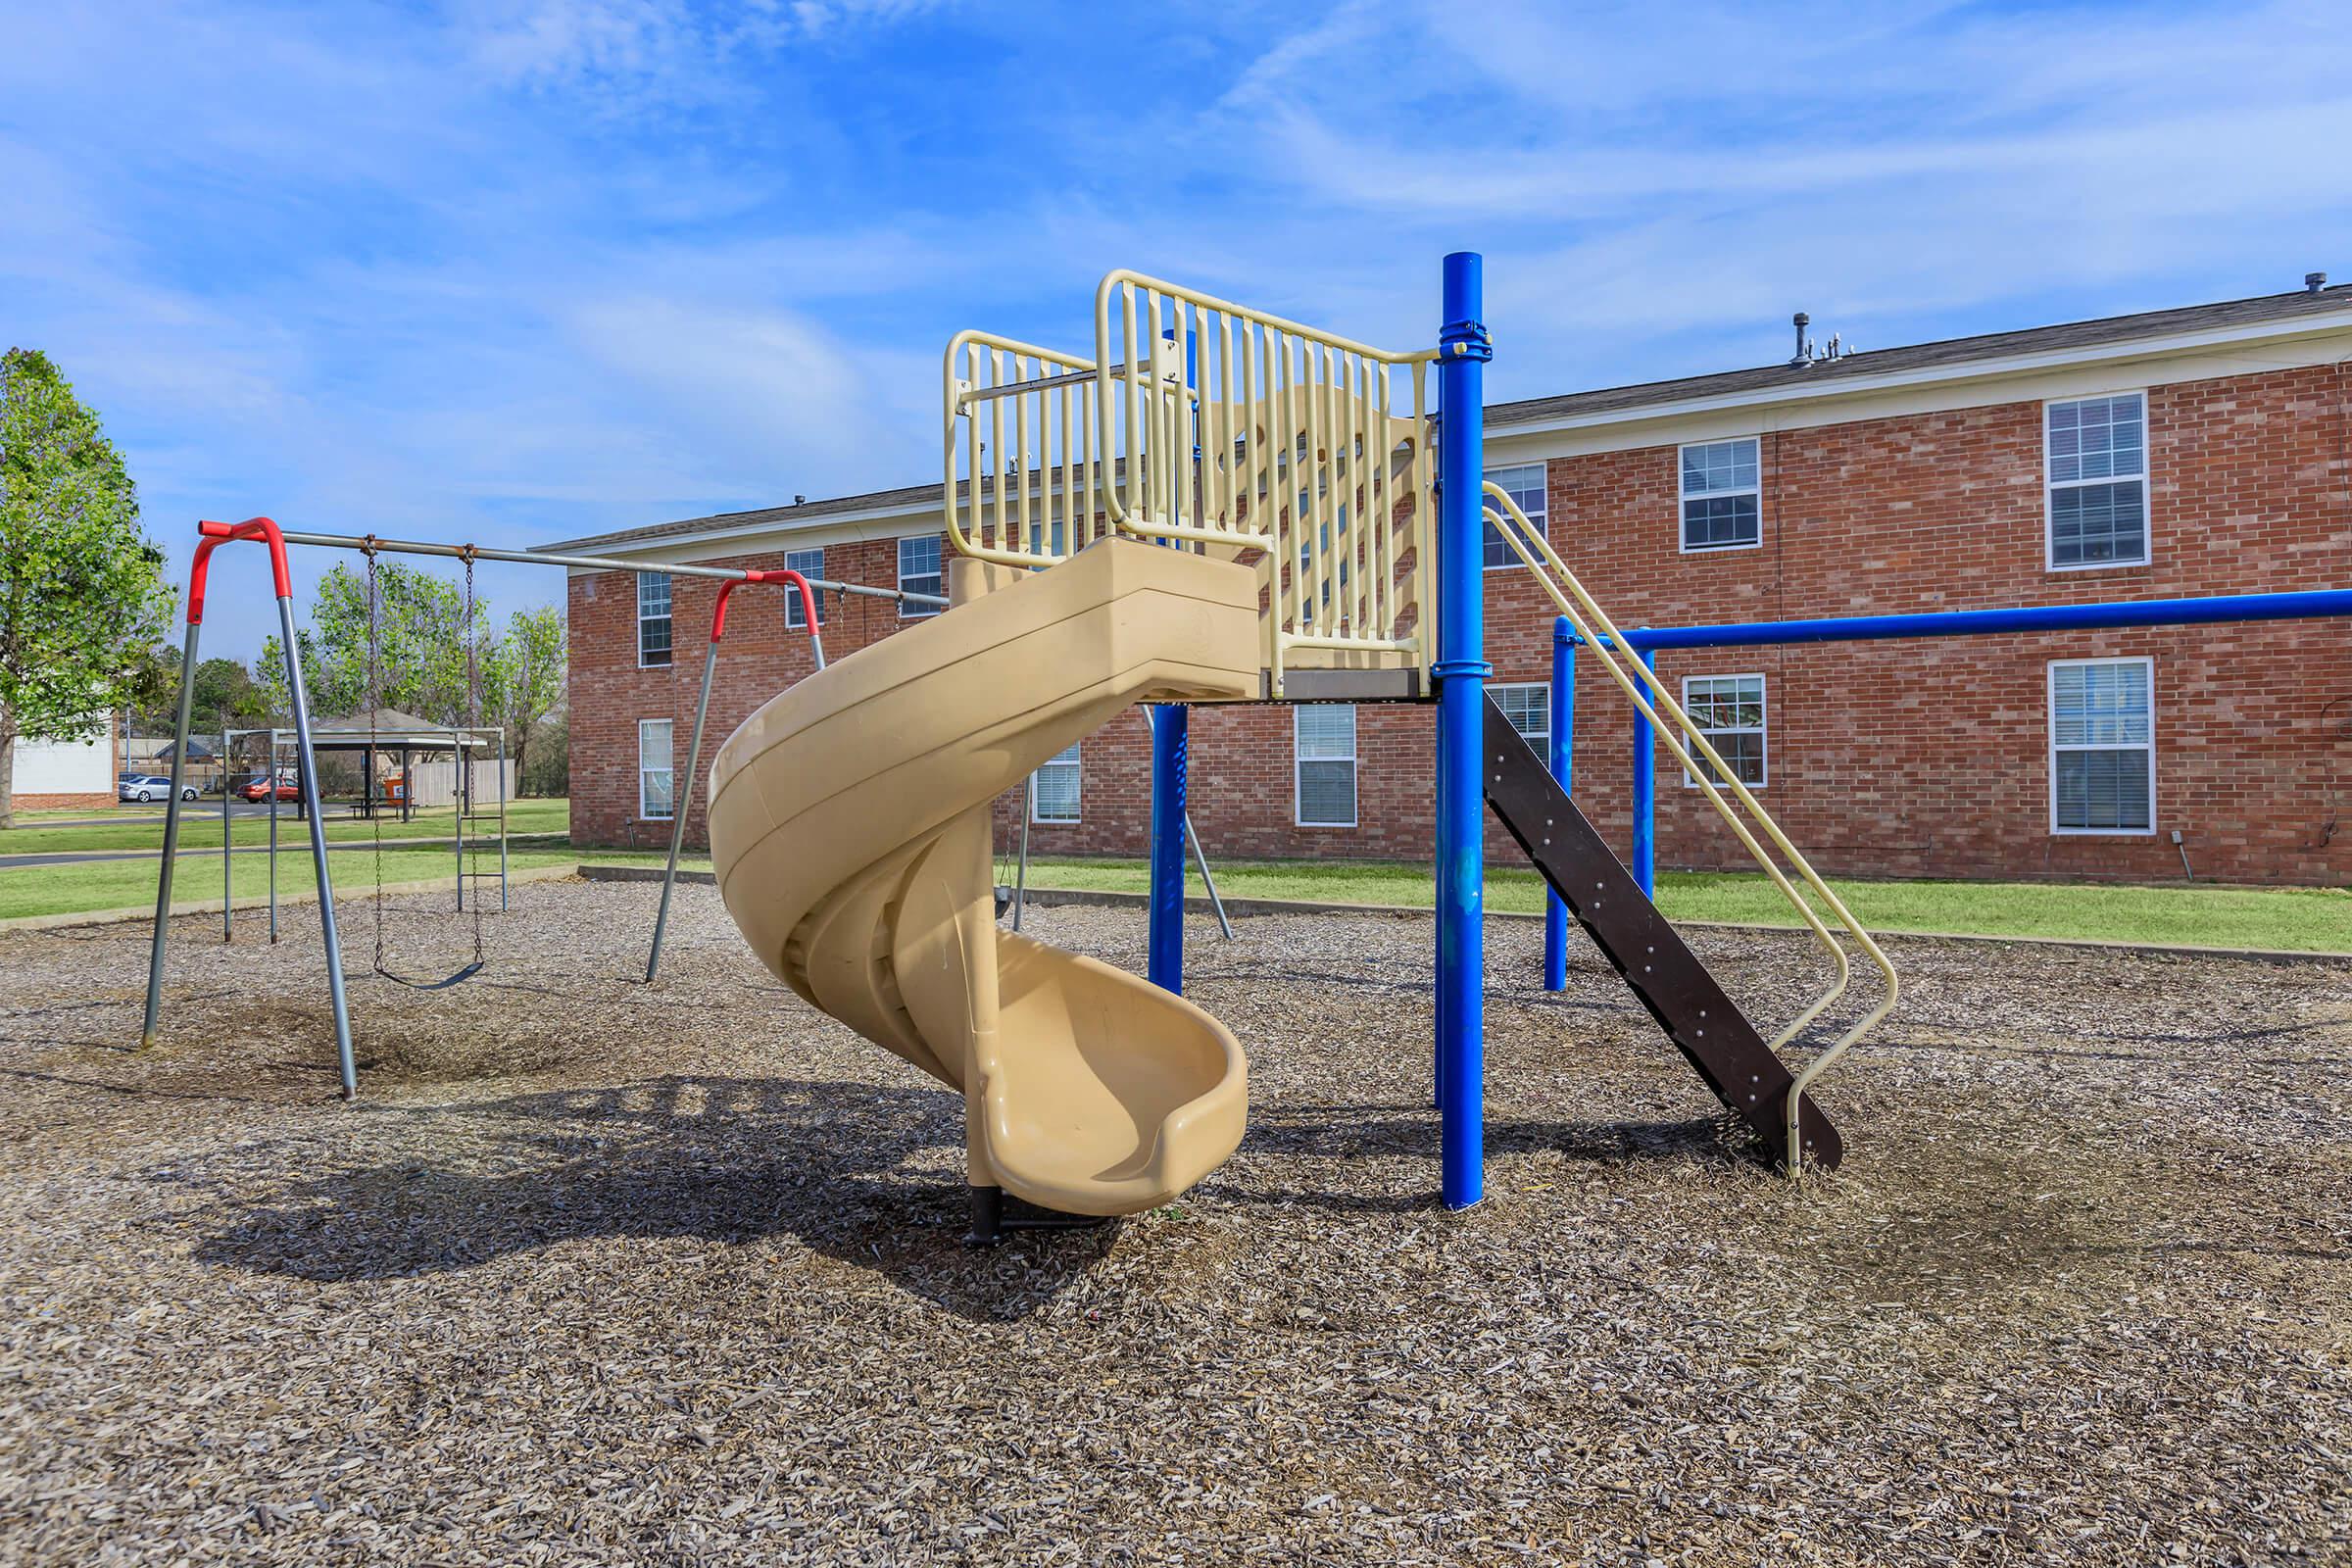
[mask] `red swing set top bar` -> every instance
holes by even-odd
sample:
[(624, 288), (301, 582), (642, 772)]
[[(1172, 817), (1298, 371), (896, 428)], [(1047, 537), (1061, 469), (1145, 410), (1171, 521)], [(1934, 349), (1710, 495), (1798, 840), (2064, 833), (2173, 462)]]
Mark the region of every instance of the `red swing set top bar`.
[(193, 555), (186, 621), (192, 625), (201, 624), (211, 554), (221, 544), (241, 540), (261, 539), (269, 545), (275, 597), (282, 599), (291, 598), (291, 577), (285, 538), (275, 521), (266, 516), (259, 516), (234, 524), (206, 520), (199, 522), (200, 541)]
[(797, 592), (801, 600), (817, 669), (823, 668), (825, 662), (822, 649), (816, 601), (808, 579), (796, 570), (747, 569), (742, 577), (722, 582), (718, 588), (710, 641), (715, 647), (723, 637), (729, 598), (736, 588), (750, 584), (775, 584)]

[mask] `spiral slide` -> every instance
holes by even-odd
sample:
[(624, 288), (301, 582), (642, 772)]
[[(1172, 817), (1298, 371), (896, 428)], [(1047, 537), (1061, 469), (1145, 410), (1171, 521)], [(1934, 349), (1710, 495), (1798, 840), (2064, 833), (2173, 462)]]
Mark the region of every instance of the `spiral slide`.
[(965, 1095), (969, 1182), (977, 1198), (999, 1189), (1048, 1209), (1086, 1216), (1136, 1213), (1167, 1202), (1218, 1166), (1240, 1143), (1247, 1109), (1246, 1059), (1232, 1033), (1197, 1006), (1125, 971), (1000, 929), (994, 915), (991, 805), (1044, 761), (1137, 703), (1250, 699), (1261, 689), (1256, 575), (1235, 564), (1113, 537), (1037, 574), (954, 560), (950, 610), (833, 663), (768, 701), (722, 745), (711, 767), (710, 845), (725, 906), (763, 962), (805, 1000)]

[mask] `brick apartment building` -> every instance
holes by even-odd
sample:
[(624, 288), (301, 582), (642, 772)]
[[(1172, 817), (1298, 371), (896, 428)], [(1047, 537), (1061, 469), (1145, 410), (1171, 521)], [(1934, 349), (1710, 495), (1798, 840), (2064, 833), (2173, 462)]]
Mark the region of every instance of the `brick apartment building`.
[[(2298, 292), (1499, 405), (1488, 410), (1488, 464), (1622, 625), (1671, 625), (2352, 587), (2352, 286)], [(2352, 630), (2339, 620), (1662, 653), (1657, 667), (1819, 866), (1844, 874), (2163, 879), (2183, 875), (2291, 885), (2352, 882)], [(937, 590), (945, 560), (936, 484), (649, 526), (564, 545), (646, 563), (643, 572), (576, 572), (569, 583), (573, 827), (582, 843), (663, 844), (692, 718), (713, 585), (660, 570), (680, 562), (796, 568), (853, 581)], [(1202, 709), (1193, 719), (1191, 808), (1213, 858), (1425, 858), (1431, 849), (1433, 709), (1397, 706)], [(1129, 713), (1040, 773), (1031, 837), (1036, 854), (1141, 854), (1148, 834), (1148, 727)], [(1497, 693), (1531, 733), (1544, 726), (1553, 607), (1498, 539), (1489, 539), (1488, 626)], [(776, 597), (731, 614), (707, 752), (760, 702), (812, 667), (798, 610)], [(1589, 658), (1580, 662), (1574, 789), (1621, 847), (1629, 832), (1630, 711)], [(1660, 754), (1658, 859), (1662, 867), (1744, 865), (1740, 848)], [(836, 660), (898, 628), (910, 612), (854, 597), (824, 606), (826, 652)], [(688, 838), (702, 840), (697, 781)]]

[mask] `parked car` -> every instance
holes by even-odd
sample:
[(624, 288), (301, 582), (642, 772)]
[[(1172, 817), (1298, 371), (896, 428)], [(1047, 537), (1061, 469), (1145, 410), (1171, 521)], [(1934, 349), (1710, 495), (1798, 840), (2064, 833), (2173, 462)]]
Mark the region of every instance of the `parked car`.
[[(118, 801), (145, 803), (170, 798), (172, 782), (169, 776), (126, 774), (118, 779)], [(201, 791), (196, 783), (190, 782), (183, 785), (179, 797), (184, 801), (196, 801)]]
[[(281, 772), (275, 780), (276, 800), (283, 802), (299, 801), (302, 795), (295, 774)], [(270, 799), (270, 780), (263, 776), (256, 776), (240, 789), (239, 794), (248, 802), (260, 803)]]

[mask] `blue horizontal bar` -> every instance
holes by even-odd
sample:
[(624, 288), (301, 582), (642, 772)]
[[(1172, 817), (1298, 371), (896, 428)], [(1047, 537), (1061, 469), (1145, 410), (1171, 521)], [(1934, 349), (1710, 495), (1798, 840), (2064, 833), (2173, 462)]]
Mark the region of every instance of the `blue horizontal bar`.
[(1637, 628), (1624, 632), (1624, 641), (1636, 651), (1951, 636), (2352, 616), (2352, 588), (2111, 603), (1857, 616), (1663, 628)]

